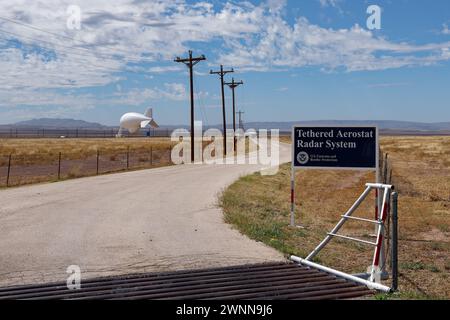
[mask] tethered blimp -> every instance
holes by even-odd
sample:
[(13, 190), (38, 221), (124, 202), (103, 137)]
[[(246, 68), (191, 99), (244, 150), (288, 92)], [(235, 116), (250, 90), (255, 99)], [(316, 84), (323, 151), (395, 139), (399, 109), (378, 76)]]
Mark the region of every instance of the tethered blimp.
[(122, 137), (123, 131), (125, 128), (131, 133), (129, 134), (134, 134), (138, 132), (141, 128), (145, 128), (149, 125), (154, 128), (158, 128), (160, 126), (153, 120), (153, 112), (152, 108), (148, 108), (145, 114), (136, 113), (134, 112), (125, 114), (121, 117), (120, 122), (120, 128), (117, 137)]

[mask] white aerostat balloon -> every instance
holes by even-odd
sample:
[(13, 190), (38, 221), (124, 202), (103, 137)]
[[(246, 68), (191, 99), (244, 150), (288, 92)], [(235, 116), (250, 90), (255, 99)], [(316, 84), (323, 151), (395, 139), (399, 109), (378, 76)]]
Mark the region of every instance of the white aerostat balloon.
[(149, 125), (154, 128), (159, 128), (158, 124), (154, 121), (153, 116), (153, 112), (152, 108), (148, 108), (145, 114), (136, 113), (134, 112), (125, 114), (121, 117), (120, 122), (120, 128), (117, 137), (121, 137), (124, 129), (128, 130), (131, 134), (138, 133), (139, 129), (147, 127)]

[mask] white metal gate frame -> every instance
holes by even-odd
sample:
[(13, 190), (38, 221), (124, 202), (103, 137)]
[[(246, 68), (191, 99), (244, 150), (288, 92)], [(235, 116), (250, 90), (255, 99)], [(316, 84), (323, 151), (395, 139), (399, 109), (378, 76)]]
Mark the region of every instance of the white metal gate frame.
[[(383, 244), (385, 237), (385, 223), (387, 218), (390, 213), (390, 196), (394, 186), (377, 183), (367, 183), (365, 191), (361, 195), (346, 213), (341, 216), (341, 220), (325, 238), (305, 259), (295, 256), (290, 257), (292, 261), (318, 269), (333, 274), (351, 281), (365, 285), (369, 288), (385, 292), (391, 292), (392, 289), (380, 283), (384, 265)], [(375, 247), (369, 280), (362, 279), (362, 278), (329, 268), (310, 261), (335, 237), (371, 245)], [(376, 242), (372, 242), (347, 236), (337, 234), (338, 232), (348, 220), (356, 220), (375, 224), (377, 229), (376, 236)], [(366, 219), (352, 216), (353, 214), (367, 197), (372, 190), (376, 190), (379, 196), (383, 193), (380, 213), (375, 220)]]

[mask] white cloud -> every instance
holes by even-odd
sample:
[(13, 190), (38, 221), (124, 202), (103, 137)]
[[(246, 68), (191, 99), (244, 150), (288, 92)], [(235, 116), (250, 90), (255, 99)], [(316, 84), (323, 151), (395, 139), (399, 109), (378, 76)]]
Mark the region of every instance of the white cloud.
[(157, 66), (155, 67), (150, 67), (147, 71), (151, 73), (160, 73), (175, 72), (179, 72), (184, 70), (185, 69), (178, 66)]
[(51, 118), (72, 117), (78, 116), (87, 110), (94, 108), (98, 103), (95, 96), (88, 94), (76, 94), (70, 91), (65, 93), (57, 92), (53, 90), (34, 90), (27, 88), (23, 88), (19, 95), (16, 91), (0, 89), (0, 123), (8, 123), (35, 118), (47, 117)]
[[(191, 41), (206, 42), (217, 39), (230, 38), (241, 38), (259, 31), (258, 22), (265, 13), (266, 8), (243, 3), (239, 5), (226, 3), (220, 11), (215, 11), (210, 3), (202, 2), (192, 5), (180, 0), (156, 0), (150, 1), (116, 0), (113, 5), (107, 0), (90, 1), (86, 0), (42, 0), (34, 1), (18, 0), (13, 2), (6, 0), (0, 0), (0, 46), (10, 47), (0, 52), (0, 68), (6, 75), (0, 83), (0, 87), (17, 88), (25, 86), (36, 88), (54, 88), (68, 86), (80, 87), (101, 86), (118, 80), (114, 75), (114, 70), (127, 70), (138, 72), (145, 70), (140, 65), (126, 66), (128, 62), (146, 62), (171, 61), (175, 56), (185, 53)], [(68, 6), (74, 4), (80, 6), (82, 13), (81, 30), (69, 30), (66, 25), (67, 15), (66, 10)], [(148, 71), (155, 73), (180, 70), (180, 67), (168, 67), (153, 66)], [(25, 48), (12, 48), (10, 39), (18, 40), (29, 45)], [(284, 1), (272, 0), (274, 7), (283, 6)], [(39, 47), (48, 49), (34, 50)], [(24, 56), (24, 51), (31, 53)]]
[(321, 6), (324, 7), (338, 7), (338, 2), (339, 4), (340, 0), (319, 0)]
[(409, 84), (410, 83), (402, 82), (400, 83), (384, 83), (370, 84), (366, 87), (371, 88), (386, 88), (395, 87), (408, 86)]
[(71, 91), (63, 93), (52, 90), (33, 90), (29, 88), (23, 88), (20, 94), (14, 91), (1, 89), (0, 92), (0, 107), (5, 108), (15, 106), (58, 106), (66, 108), (71, 108), (75, 107), (79, 109), (87, 109), (93, 107), (96, 101), (95, 96), (91, 94), (75, 94)]
[(73, 56), (61, 54), (56, 58), (47, 60), (48, 56), (52, 52), (32, 52), (24, 54), (23, 50), (16, 48), (5, 48), (0, 51), (0, 68), (2, 71), (2, 77), (0, 77), (0, 88), (7, 89), (37, 88), (60, 88), (77, 87), (100, 86), (119, 80), (120, 76), (114, 75), (124, 65), (117, 61), (111, 61), (105, 62), (99, 58), (93, 57)]
[(445, 25), (444, 23), (443, 28), (441, 33), (445, 35), (450, 35), (450, 30), (448, 25), (446, 23)]
[[(104, 86), (124, 79), (118, 71), (157, 73), (187, 71), (182, 66), (158, 65), (162, 60), (168, 64), (175, 56), (184, 54), (195, 43), (209, 43), (220, 44), (211, 50), (213, 55), (208, 57), (210, 62), (233, 66), (243, 71), (288, 70), (305, 66), (316, 66), (326, 70), (365, 71), (416, 66), (426, 66), (450, 60), (450, 42), (419, 45), (393, 42), (355, 25), (344, 29), (331, 29), (312, 24), (305, 17), (300, 17), (293, 23), (288, 23), (282, 12), (286, 9), (286, 0), (268, 0), (258, 5), (247, 2), (226, 2), (218, 9), (206, 2), (191, 4), (181, 0), (156, 0), (148, 1), (126, 0), (115, 0), (113, 5), (110, 0), (14, 0), (0, 0), (0, 69), (2, 73), (0, 88), (9, 92), (1, 98), (0, 104), (13, 105), (23, 103), (14, 99), (26, 90), (36, 101), (36, 105), (44, 105), (45, 98), (50, 105), (52, 94), (55, 102), (65, 104), (65, 95), (57, 95), (51, 90)], [(122, 93), (122, 103), (138, 104), (149, 99), (160, 99), (183, 100), (187, 94), (185, 88), (175, 84), (167, 84), (162, 87)], [(74, 4), (80, 6), (82, 13), (81, 30), (69, 30), (66, 25), (67, 7)], [(339, 0), (319, 0), (322, 6), (339, 6)], [(96, 98), (73, 94), (84, 98), (85, 105), (95, 103)], [(49, 31), (51, 34), (27, 27), (22, 24)], [(447, 33), (449, 28), (445, 25), (442, 33)], [(12, 19), (20, 23), (13, 23), (7, 19)]]
[(176, 83), (165, 83), (164, 85), (165, 89), (163, 90), (160, 89), (158, 90), (161, 96), (162, 97), (166, 99), (178, 101), (186, 100), (187, 98), (187, 92), (184, 84)]
[[(286, 6), (286, 0), (269, 0), (257, 6), (246, 2), (235, 4), (227, 1), (220, 10), (215, 10), (212, 4), (205, 2), (189, 4), (182, 0), (152, 1), (117, 0), (112, 6), (110, 1), (67, 0), (14, 1), (0, 0), (0, 15), (74, 39), (57, 37), (0, 19), (0, 28), (34, 40), (26, 40), (34, 44), (44, 45), (43, 41), (51, 41), (58, 45), (50, 50), (56, 57), (46, 62), (44, 58), (45, 54), (35, 52), (23, 58), (21, 49), (10, 49), (1, 52), (0, 61), (2, 70), (7, 70), (7, 79), (13, 78), (13, 74), (19, 74), (10, 86), (23, 85), (46, 87), (72, 85), (77, 87), (103, 85), (117, 80), (112, 70), (123, 70), (127, 62), (172, 60), (175, 55), (185, 53), (190, 42), (209, 42), (213, 40), (221, 40), (227, 53), (221, 55), (218, 60), (250, 70), (265, 70), (275, 67), (300, 67), (306, 65), (316, 65), (331, 69), (342, 67), (349, 71), (382, 69), (408, 65), (428, 65), (433, 58), (438, 61), (443, 58), (436, 52), (449, 47), (448, 43), (417, 46), (391, 42), (355, 25), (347, 29), (327, 29), (312, 24), (301, 16), (292, 26), (279, 14)], [(82, 27), (80, 31), (66, 29), (66, 7), (75, 2), (82, 9)], [(152, 66), (147, 71), (156, 73), (182, 70), (179, 66)], [(340, 0), (320, 0), (321, 6), (337, 6)], [(411, 54), (420, 51), (430, 54), (422, 58), (417, 58)], [(142, 66), (127, 67), (134, 72), (142, 72)], [(32, 81), (36, 74), (41, 74), (40, 81)], [(31, 69), (31, 77), (26, 78)]]
[(28, 88), (23, 88), (19, 95), (15, 90), (0, 89), (0, 111), (1, 123), (6, 122), (10, 123), (16, 121), (33, 118), (48, 117), (77, 117), (87, 110), (91, 109), (97, 106), (109, 107), (116, 105), (123, 105), (136, 106), (150, 103), (154, 101), (164, 100), (177, 101), (183, 101), (187, 99), (187, 93), (184, 85), (177, 83), (165, 83), (163, 88), (148, 88), (140, 89), (136, 88), (125, 91), (120, 84), (116, 85), (116, 90), (113, 95), (105, 95), (100, 98), (92, 94), (85, 94), (75, 93), (73, 89), (66, 92), (61, 92), (61, 90), (35, 90)]
[[(221, 59), (224, 63), (250, 70), (265, 70), (282, 68), (310, 66), (317, 66), (327, 70), (334, 70), (341, 68), (347, 71), (363, 71), (380, 70), (412, 66), (425, 66), (449, 59), (444, 53), (450, 48), (450, 42), (420, 45), (413, 45), (406, 43), (394, 43), (356, 25), (348, 29), (328, 29), (312, 24), (305, 18), (299, 18), (291, 27), (279, 16), (268, 16), (260, 24), (262, 32), (245, 41), (228, 41), (230, 51), (222, 55)], [(421, 56), (415, 55), (420, 52)]]
[(131, 105), (139, 105), (147, 103), (153, 101), (158, 100), (162, 100), (183, 101), (187, 99), (187, 92), (184, 84), (176, 83), (165, 83), (163, 89), (159, 88), (151, 88), (137, 89), (139, 88), (132, 89), (126, 92), (120, 91), (116, 91), (114, 99), (110, 99), (110, 103), (114, 104)]

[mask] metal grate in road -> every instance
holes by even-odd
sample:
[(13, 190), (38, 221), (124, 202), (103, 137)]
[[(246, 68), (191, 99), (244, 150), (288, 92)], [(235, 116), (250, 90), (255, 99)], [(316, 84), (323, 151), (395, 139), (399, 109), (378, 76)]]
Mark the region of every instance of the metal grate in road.
[(171, 272), (109, 277), (83, 280), (79, 290), (68, 290), (65, 283), (58, 283), (0, 288), (0, 300), (7, 299), (75, 299), (89, 300), (100, 299), (110, 299), (131, 300), (142, 299), (197, 300), (201, 299), (212, 300), (219, 299), (223, 300), (306, 299), (342, 299), (355, 298), (374, 293), (365, 287), (319, 270), (292, 263), (271, 263), (199, 270)]

